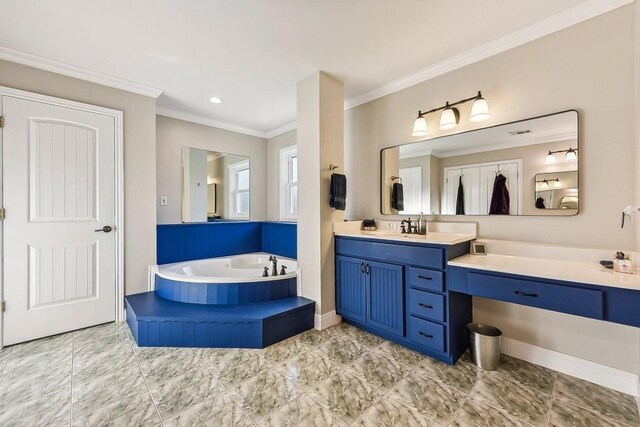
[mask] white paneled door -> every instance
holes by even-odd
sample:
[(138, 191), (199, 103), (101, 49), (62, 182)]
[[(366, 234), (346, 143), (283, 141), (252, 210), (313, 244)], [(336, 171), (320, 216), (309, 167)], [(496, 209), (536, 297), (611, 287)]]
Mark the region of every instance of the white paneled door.
[(2, 137), (3, 206), (7, 213), (3, 224), (4, 294), (6, 305), (3, 321), (3, 344), (8, 345), (115, 320), (116, 307), (115, 152), (116, 128), (113, 116), (6, 95), (2, 98), (2, 113), (5, 119)]

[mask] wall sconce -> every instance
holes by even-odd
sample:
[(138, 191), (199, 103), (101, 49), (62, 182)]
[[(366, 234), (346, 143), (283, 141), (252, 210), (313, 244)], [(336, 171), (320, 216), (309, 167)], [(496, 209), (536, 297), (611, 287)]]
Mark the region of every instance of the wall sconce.
[(442, 111), (440, 119), (439, 130), (449, 130), (454, 128), (458, 125), (460, 118), (460, 113), (456, 106), (470, 101), (474, 101), (471, 109), (471, 113), (469, 119), (472, 122), (479, 122), (484, 121), (490, 118), (489, 110), (487, 101), (483, 98), (480, 90), (476, 96), (458, 101), (451, 104), (448, 102), (443, 106), (429, 110), (425, 112), (419, 111), (413, 127), (412, 136), (426, 136), (428, 131), (427, 122), (424, 116), (435, 112)]
[(549, 151), (545, 158), (545, 164), (554, 164), (556, 161), (554, 154), (559, 153), (566, 153), (565, 158), (566, 161), (576, 161), (577, 159), (577, 154), (578, 148), (574, 149), (570, 147), (568, 150)]
[(553, 179), (549, 180), (545, 179), (541, 181), (536, 181), (536, 183), (541, 183), (541, 189), (548, 189), (550, 180), (551, 181), (554, 182), (554, 188), (559, 188), (561, 187), (561, 183), (558, 177), (554, 181)]

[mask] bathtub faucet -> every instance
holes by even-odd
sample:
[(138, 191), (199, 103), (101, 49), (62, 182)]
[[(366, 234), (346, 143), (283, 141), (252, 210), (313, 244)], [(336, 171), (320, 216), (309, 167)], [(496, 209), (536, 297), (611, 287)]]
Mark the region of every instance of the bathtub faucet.
[(264, 271), (263, 272), (262, 277), (269, 277), (269, 274), (268, 267), (264, 267)]
[(277, 266), (277, 260), (275, 256), (270, 256), (269, 260), (272, 262), (272, 271), (271, 276), (276, 276), (278, 275)]

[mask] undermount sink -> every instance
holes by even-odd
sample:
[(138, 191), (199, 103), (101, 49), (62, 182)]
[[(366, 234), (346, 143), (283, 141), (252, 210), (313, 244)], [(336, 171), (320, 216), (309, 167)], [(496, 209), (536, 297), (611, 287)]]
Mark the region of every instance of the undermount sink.
[(435, 243), (449, 243), (463, 239), (464, 240), (468, 239), (471, 236), (461, 233), (439, 232), (429, 232), (425, 235), (413, 234), (405, 234), (390, 230), (377, 230), (375, 231), (361, 231), (362, 235), (376, 236), (397, 239), (418, 240)]

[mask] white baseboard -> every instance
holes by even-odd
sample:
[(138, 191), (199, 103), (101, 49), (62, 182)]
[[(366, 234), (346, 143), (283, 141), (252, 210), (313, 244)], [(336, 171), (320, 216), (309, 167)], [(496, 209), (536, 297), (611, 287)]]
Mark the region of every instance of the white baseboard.
[(640, 398), (640, 379), (638, 375), (575, 357), (504, 337), (502, 337), (502, 353), (578, 378)]
[(326, 329), (337, 324), (341, 322), (342, 320), (341, 316), (337, 315), (335, 310), (332, 311), (319, 316), (316, 312), (314, 319), (314, 329), (321, 330)]

